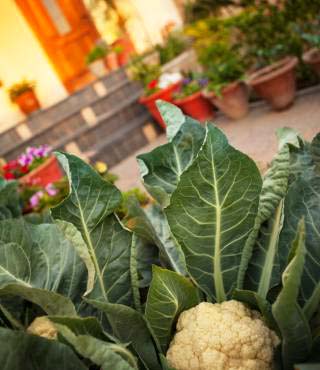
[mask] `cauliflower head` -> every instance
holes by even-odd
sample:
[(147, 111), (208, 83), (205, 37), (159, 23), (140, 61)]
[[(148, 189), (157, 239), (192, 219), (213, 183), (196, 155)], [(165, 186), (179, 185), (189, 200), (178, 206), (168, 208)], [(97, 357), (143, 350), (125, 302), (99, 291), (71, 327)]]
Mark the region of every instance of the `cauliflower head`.
[(250, 309), (241, 302), (232, 300), (217, 304), (204, 302), (191, 309), (183, 312), (180, 316), (177, 325), (177, 331), (170, 345), (166, 356), (169, 364), (177, 370), (272, 370), (274, 349), (281, 342), (276, 334), (266, 326), (258, 312)]
[(55, 327), (51, 321), (45, 316), (40, 316), (42, 317), (37, 317), (30, 325), (27, 329), (27, 332), (31, 334), (37, 335), (48, 339), (56, 339), (57, 337), (57, 331)]

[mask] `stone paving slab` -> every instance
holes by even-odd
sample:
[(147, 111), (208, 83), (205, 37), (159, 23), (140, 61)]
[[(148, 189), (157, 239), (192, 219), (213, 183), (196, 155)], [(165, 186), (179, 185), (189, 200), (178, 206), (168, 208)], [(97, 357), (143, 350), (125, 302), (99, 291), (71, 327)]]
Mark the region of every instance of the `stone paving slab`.
[[(232, 121), (221, 115), (213, 119), (213, 122), (224, 131), (232, 145), (241, 151), (246, 153), (256, 161), (261, 170), (265, 169), (275, 153), (277, 149), (277, 141), (275, 133), (277, 129), (285, 126), (294, 128), (307, 140), (311, 140), (320, 130), (320, 86), (316, 86), (300, 93), (297, 98), (293, 106), (284, 111), (278, 112), (272, 111), (265, 103), (259, 103), (255, 104), (251, 107), (249, 115), (238, 121)], [(167, 142), (164, 133), (153, 142), (119, 164), (111, 169), (115, 173), (120, 177), (116, 185), (122, 190), (126, 190), (138, 186), (142, 188), (137, 162), (135, 158), (137, 154), (147, 152), (158, 146)]]

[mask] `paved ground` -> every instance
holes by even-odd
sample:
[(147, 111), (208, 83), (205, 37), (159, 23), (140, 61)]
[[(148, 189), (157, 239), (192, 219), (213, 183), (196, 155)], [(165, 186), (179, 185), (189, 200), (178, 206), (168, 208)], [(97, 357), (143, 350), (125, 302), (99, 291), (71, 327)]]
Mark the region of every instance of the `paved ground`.
[[(221, 115), (216, 117), (213, 121), (225, 132), (231, 144), (238, 149), (246, 153), (256, 161), (261, 169), (265, 169), (268, 163), (272, 158), (277, 149), (277, 142), (275, 134), (276, 129), (285, 126), (295, 128), (305, 139), (310, 140), (320, 131), (320, 85), (305, 91), (298, 95), (294, 105), (288, 110), (280, 112), (271, 111), (269, 107), (263, 103), (256, 104), (251, 107), (249, 115), (242, 119), (237, 121), (231, 121)], [(125, 160), (112, 169), (112, 172), (118, 174), (120, 178), (116, 185), (122, 190), (127, 190), (136, 186), (141, 186), (139, 173), (137, 163), (135, 157), (138, 153)], [(139, 153), (147, 152), (157, 146), (166, 142), (165, 135), (162, 135), (149, 145), (141, 149)]]

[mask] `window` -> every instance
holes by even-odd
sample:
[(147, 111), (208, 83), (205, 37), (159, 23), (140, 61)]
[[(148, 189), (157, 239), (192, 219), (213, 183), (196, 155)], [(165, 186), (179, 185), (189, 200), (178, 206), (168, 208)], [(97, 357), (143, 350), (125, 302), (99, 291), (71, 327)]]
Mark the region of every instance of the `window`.
[(54, 24), (59, 34), (62, 35), (69, 33), (71, 31), (71, 27), (69, 23), (59, 5), (56, 0), (42, 0), (42, 2)]

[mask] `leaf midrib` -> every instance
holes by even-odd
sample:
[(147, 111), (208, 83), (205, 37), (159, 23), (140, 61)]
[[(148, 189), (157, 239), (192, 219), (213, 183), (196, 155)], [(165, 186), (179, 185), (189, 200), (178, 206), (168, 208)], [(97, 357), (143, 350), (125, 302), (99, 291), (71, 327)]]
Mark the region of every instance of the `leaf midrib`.
[(82, 227), (84, 233), (86, 244), (87, 242), (89, 252), (92, 259), (93, 264), (94, 264), (99, 283), (104, 298), (107, 300), (107, 298), (103, 280), (99, 265), (96, 256), (89, 231), (86, 224), (83, 212), (79, 198), (76, 189), (74, 189), (74, 193), (76, 197), (78, 205)]

